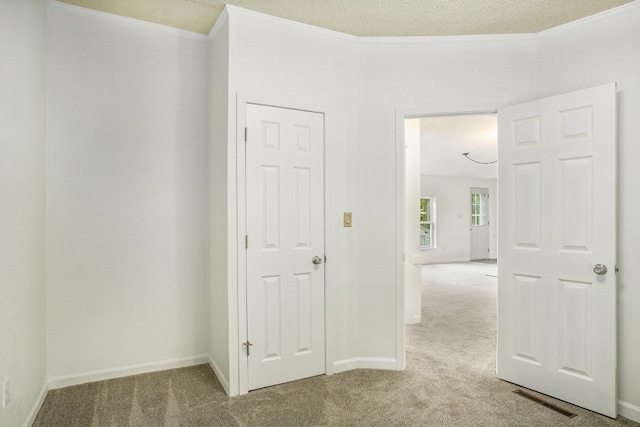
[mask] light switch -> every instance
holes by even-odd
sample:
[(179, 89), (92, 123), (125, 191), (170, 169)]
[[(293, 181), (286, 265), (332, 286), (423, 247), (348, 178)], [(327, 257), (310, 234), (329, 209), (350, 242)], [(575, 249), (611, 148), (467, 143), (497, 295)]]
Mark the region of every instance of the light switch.
[(352, 227), (352, 213), (350, 212), (344, 212), (344, 227)]

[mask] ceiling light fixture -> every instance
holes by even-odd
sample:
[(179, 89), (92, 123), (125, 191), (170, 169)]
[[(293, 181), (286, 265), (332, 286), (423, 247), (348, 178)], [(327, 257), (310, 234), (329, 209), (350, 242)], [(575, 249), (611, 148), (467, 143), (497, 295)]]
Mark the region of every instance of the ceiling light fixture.
[(477, 161), (469, 157), (469, 152), (461, 154), (464, 156), (469, 160), (475, 163), (487, 165), (490, 164), (497, 163), (497, 160), (488, 162), (483, 162)]

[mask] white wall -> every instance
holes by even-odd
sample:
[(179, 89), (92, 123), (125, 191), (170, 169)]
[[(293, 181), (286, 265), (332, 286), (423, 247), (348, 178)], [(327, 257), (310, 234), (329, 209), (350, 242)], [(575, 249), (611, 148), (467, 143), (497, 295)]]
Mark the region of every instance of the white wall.
[(46, 63), (46, 2), (39, 0), (3, 0), (0, 4), (0, 324), (0, 391), (5, 380), (9, 380), (11, 400), (6, 408), (0, 407), (0, 426), (19, 426), (32, 420), (46, 391), (46, 352), (45, 219)]
[(396, 349), (396, 256), (395, 252), (396, 228), (396, 111), (419, 114), (486, 110), (529, 98), (535, 93), (535, 41), (527, 36), (517, 37), (498, 37), (421, 38), (413, 39), (363, 39), (363, 61), (361, 67), (361, 93), (359, 105), (358, 174), (357, 211), (361, 213), (359, 221), (359, 234), (354, 249), (355, 259), (349, 267), (357, 274), (359, 305), (367, 308), (360, 311), (359, 319), (360, 354), (383, 359), (394, 358)]
[[(636, 2), (611, 19), (534, 36), (497, 36), (412, 39), (358, 39), (232, 8), (229, 25), (211, 49), (228, 56), (229, 64), (212, 64), (213, 84), (208, 88), (208, 47), (202, 41), (100, 18), (95, 14), (76, 15), (58, 4), (51, 16), (50, 87), (49, 258), (51, 375), (63, 376), (209, 352), (233, 378), (233, 351), (217, 345), (224, 340), (224, 320), (235, 321), (235, 203), (236, 95), (245, 100), (326, 112), (326, 197), (328, 356), (335, 370), (359, 366), (357, 361), (380, 367), (397, 366), (396, 239), (397, 165), (396, 112), (418, 114), (485, 111), (526, 100), (615, 80), (620, 84), (620, 334), (620, 397), (631, 411), (640, 407), (640, 368), (634, 362), (640, 343), (633, 325), (638, 325), (640, 290), (634, 280), (640, 273), (633, 263), (639, 254), (633, 240), (638, 227), (632, 218), (639, 206), (632, 189), (639, 176), (632, 162), (637, 156), (640, 127), (634, 119), (639, 114), (638, 6)], [(218, 150), (227, 163), (212, 153), (209, 194), (219, 195), (223, 213), (210, 203), (211, 234), (206, 236), (206, 178), (207, 100), (213, 92), (212, 121), (220, 120), (228, 107), (226, 127), (213, 126), (211, 150)], [(224, 233), (222, 219), (228, 228), (226, 256), (222, 245), (210, 247), (209, 263), (211, 300), (207, 300), (207, 242)], [(342, 228), (343, 211), (353, 211), (353, 228)], [(228, 77), (228, 101), (217, 99)], [(226, 196), (215, 189), (226, 184)], [(229, 52), (223, 45), (228, 30)], [(227, 137), (226, 147), (215, 142)], [(227, 279), (231, 287), (218, 286)]]
[[(232, 117), (235, 124), (236, 95), (245, 100), (273, 105), (325, 112), (325, 237), (326, 256), (327, 358), (336, 370), (347, 368), (351, 359), (359, 355), (357, 321), (359, 302), (357, 296), (356, 277), (359, 272), (351, 267), (354, 257), (355, 238), (362, 226), (363, 213), (355, 205), (357, 163), (360, 154), (356, 145), (358, 125), (357, 107), (358, 85), (358, 47), (354, 38), (230, 7), (230, 95), (232, 99)], [(353, 228), (343, 228), (342, 220), (344, 211), (353, 212)], [(236, 133), (232, 127), (229, 136), (229, 156), (235, 155)], [(235, 218), (235, 205), (230, 203), (229, 219)], [(231, 174), (235, 173), (235, 160), (230, 166)], [(231, 226), (235, 231), (235, 222)]]
[(211, 74), (210, 124), (208, 176), (209, 226), (209, 318), (210, 326), (209, 353), (212, 360), (212, 366), (225, 390), (230, 394), (237, 394), (230, 386), (232, 356), (230, 352), (232, 339), (229, 332), (230, 320), (230, 305), (236, 302), (230, 299), (229, 278), (234, 276), (229, 254), (229, 242), (233, 237), (228, 217), (229, 198), (231, 193), (228, 189), (229, 173), (235, 169), (227, 166), (229, 149), (227, 145), (229, 129), (229, 29), (228, 15), (224, 12), (211, 33), (211, 43), (209, 57)]
[[(396, 278), (396, 221), (396, 109), (414, 107), (414, 113), (472, 111), (497, 107), (532, 97), (535, 92), (535, 41), (530, 37), (497, 37), (393, 40), (387, 39), (361, 40), (237, 9), (230, 8), (231, 77), (230, 94), (239, 93), (242, 99), (266, 102), (271, 104), (326, 111), (327, 174), (327, 290), (329, 357), (338, 370), (359, 366), (398, 368), (404, 363), (396, 359), (397, 327)], [(341, 223), (343, 211), (353, 211), (353, 229), (343, 229)], [(235, 133), (229, 132), (230, 151), (235, 147)], [(236, 216), (230, 209), (229, 219)]]
[(621, 402), (619, 408), (621, 414), (640, 422), (640, 364), (637, 359), (640, 352), (640, 269), (640, 246), (637, 241), (640, 234), (640, 224), (637, 219), (640, 208), (640, 199), (638, 191), (640, 180), (640, 143), (640, 45), (640, 3), (635, 2), (616, 11), (603, 14), (600, 19), (589, 19), (542, 33), (539, 39), (538, 62), (538, 96), (544, 97), (612, 82), (618, 82), (618, 265), (620, 269), (618, 276), (618, 397)]
[(433, 249), (422, 249), (423, 264), (431, 264), (435, 263), (469, 261), (470, 257), (471, 238), (470, 231), (470, 189), (473, 187), (489, 189), (489, 224), (490, 249), (489, 258), (497, 258), (497, 193), (496, 180), (491, 180), (456, 177), (449, 177), (421, 175), (421, 197), (437, 197), (437, 221), (436, 225), (437, 241), (437, 247)]
[(54, 2), (49, 8), (48, 167), (47, 253), (49, 374), (54, 386), (145, 370), (194, 363), (208, 352), (207, 255), (207, 223), (208, 49), (207, 38)]

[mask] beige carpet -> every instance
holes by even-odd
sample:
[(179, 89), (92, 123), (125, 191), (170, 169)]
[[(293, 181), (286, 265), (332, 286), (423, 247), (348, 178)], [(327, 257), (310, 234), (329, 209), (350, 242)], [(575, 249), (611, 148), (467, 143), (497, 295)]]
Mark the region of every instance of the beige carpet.
[(624, 418), (613, 420), (549, 398), (544, 398), (579, 414), (570, 419), (513, 393), (515, 386), (495, 378), (496, 286), (495, 265), (480, 263), (426, 265), (423, 269), (423, 323), (407, 328), (407, 369), (401, 372), (366, 370), (351, 371), (331, 376), (321, 376), (252, 392), (245, 396), (228, 398), (207, 365), (128, 377), (49, 391), (34, 426), (378, 426), (640, 426)]

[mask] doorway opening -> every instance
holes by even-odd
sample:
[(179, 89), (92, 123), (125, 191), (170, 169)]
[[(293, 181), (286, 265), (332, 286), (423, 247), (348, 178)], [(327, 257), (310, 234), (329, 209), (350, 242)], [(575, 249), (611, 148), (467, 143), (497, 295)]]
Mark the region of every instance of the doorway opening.
[[(470, 306), (463, 302), (465, 298), (495, 300), (497, 279), (497, 192), (497, 114), (492, 113), (433, 115), (405, 118), (405, 324), (416, 324), (407, 328), (407, 344), (411, 347), (412, 341), (422, 339), (419, 331), (428, 325), (438, 329), (436, 316), (442, 316), (434, 307), (442, 306), (434, 299), (446, 294), (454, 302), (445, 310), (455, 318), (462, 319), (468, 315), (463, 313)], [(494, 332), (496, 328), (496, 308), (485, 304), (482, 308), (474, 311), (474, 315), (486, 316), (479, 323), (486, 324)], [(453, 341), (468, 342), (472, 329), (456, 328)], [(486, 357), (495, 361), (495, 346), (490, 343), (482, 347), (487, 349)], [(454, 315), (457, 309), (461, 315)]]
[(433, 264), (497, 259), (497, 162), (497, 113), (483, 113), (404, 117), (405, 151), (405, 180), (404, 185), (405, 231), (405, 320), (408, 324), (420, 322), (420, 272), (422, 264)]

